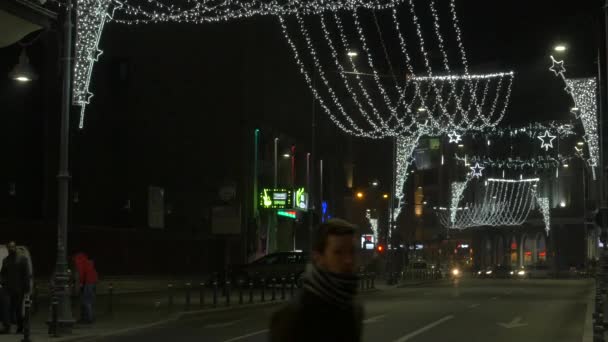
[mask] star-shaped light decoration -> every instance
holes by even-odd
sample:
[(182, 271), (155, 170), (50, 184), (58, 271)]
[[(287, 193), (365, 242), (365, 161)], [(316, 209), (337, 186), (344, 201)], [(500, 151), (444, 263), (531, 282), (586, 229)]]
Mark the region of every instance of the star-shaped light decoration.
[(550, 134), (548, 130), (546, 130), (544, 134), (545, 135), (538, 136), (538, 139), (541, 140), (542, 144), (541, 143), (541, 148), (545, 148), (546, 151), (550, 150), (549, 149), (549, 148), (553, 148), (553, 144), (552, 141), (557, 137), (550, 135)]
[(449, 139), (449, 143), (454, 143), (458, 144), (461, 140), (462, 141), (461, 135), (459, 134), (455, 131), (451, 132), (453, 133), (448, 134)]
[(486, 168), (481, 166), (477, 162), (474, 167), (470, 167), (471, 171), (471, 176), (474, 177), (478, 178), (482, 176), (482, 171)]
[(564, 66), (564, 61), (556, 61), (551, 55), (551, 59), (553, 64), (549, 69), (550, 71), (554, 72), (556, 76), (563, 76), (563, 72), (564, 74), (566, 70)]

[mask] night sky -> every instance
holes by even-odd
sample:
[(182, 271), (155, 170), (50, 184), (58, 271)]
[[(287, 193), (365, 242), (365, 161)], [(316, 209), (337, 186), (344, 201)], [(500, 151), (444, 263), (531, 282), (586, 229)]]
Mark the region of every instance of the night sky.
[[(194, 210), (207, 204), (216, 194), (218, 183), (235, 179), (246, 166), (250, 131), (260, 126), (266, 137), (283, 134), (281, 150), (286, 150), (292, 142), (298, 143), (298, 161), (310, 150), (310, 130), (312, 98), (286, 44), (275, 17), (258, 17), (227, 23), (198, 25), (170, 24), (127, 26), (112, 23), (107, 25), (101, 43), (104, 53), (93, 74), (92, 89), (96, 95), (88, 109), (85, 130), (73, 133), (72, 166), (75, 188), (90, 188), (80, 193), (81, 201), (98, 200), (105, 203), (79, 212), (97, 223), (115, 220), (117, 211), (129, 197), (136, 206), (145, 206), (145, 190), (148, 184), (161, 184), (173, 190), (169, 193), (184, 201), (173, 205)], [(552, 1), (507, 1), (462, 0), (457, 3), (465, 46), (473, 72), (516, 71), (511, 104), (504, 122), (515, 124), (536, 120), (568, 119), (570, 104), (561, 84), (548, 69), (553, 45), (558, 42), (567, 43), (566, 64), (570, 76), (590, 76), (596, 72), (597, 43), (599, 39), (600, 4), (596, 1), (556, 2)], [(355, 182), (360, 186), (377, 177), (387, 187), (390, 174), (390, 146), (387, 142), (354, 139)], [(38, 114), (17, 119), (10, 115), (1, 117), (3, 127), (12, 127), (6, 133), (1, 148), (16, 161), (24, 156), (11, 150), (16, 138), (37, 157), (54, 142), (52, 116), (50, 133), (42, 141), (23, 132), (42, 132), (43, 128), (33, 125)], [(341, 134), (317, 107), (320, 158), (346, 153)], [(2, 81), (2, 108), (12, 108), (13, 113), (28, 113), (27, 109), (20, 108), (7, 79)], [(45, 69), (56, 91), (59, 84), (54, 63), (44, 66), (42, 55), (52, 53), (51, 45), (47, 51), (31, 57), (37, 70)], [(2, 72), (6, 74), (16, 60), (19, 49), (14, 46), (0, 49)], [(26, 161), (7, 166), (3, 173), (9, 178), (30, 166), (39, 170), (40, 163)], [(53, 155), (46, 154), (49, 161), (45, 167), (49, 176), (54, 172)]]

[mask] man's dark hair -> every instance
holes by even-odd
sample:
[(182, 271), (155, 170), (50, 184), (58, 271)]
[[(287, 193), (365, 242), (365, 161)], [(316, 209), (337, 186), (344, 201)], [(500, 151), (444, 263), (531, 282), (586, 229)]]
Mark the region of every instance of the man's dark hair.
[(354, 236), (356, 232), (356, 226), (344, 220), (340, 219), (331, 219), (326, 222), (321, 224), (316, 231), (314, 235), (312, 246), (312, 250), (322, 254), (324, 253), (327, 243), (328, 237), (331, 235), (337, 236), (352, 235)]

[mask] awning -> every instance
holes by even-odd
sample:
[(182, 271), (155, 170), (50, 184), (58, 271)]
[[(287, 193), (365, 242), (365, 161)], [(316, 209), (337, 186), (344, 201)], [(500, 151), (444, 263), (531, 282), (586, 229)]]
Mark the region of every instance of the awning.
[(57, 14), (41, 6), (39, 0), (2, 0), (0, 3), (0, 48), (16, 43), (27, 35), (33, 32), (44, 28), (48, 28), (57, 20)]

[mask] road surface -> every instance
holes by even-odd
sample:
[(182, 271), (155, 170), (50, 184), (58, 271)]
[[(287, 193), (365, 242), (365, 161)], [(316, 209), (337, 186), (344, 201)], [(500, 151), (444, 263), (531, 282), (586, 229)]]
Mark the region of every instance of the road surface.
[[(560, 341), (569, 342), (582, 340), (592, 282), (588, 280), (501, 280), (465, 279), (459, 281), (380, 291), (362, 296), (366, 312), (364, 331), (364, 341), (387, 341), (391, 342), (420, 341), (468, 341), (525, 342)], [(107, 342), (138, 341), (255, 342), (268, 341), (267, 329), (270, 316), (279, 306), (265, 306), (203, 314), (150, 328), (138, 330), (118, 336), (109, 336), (100, 340)]]

